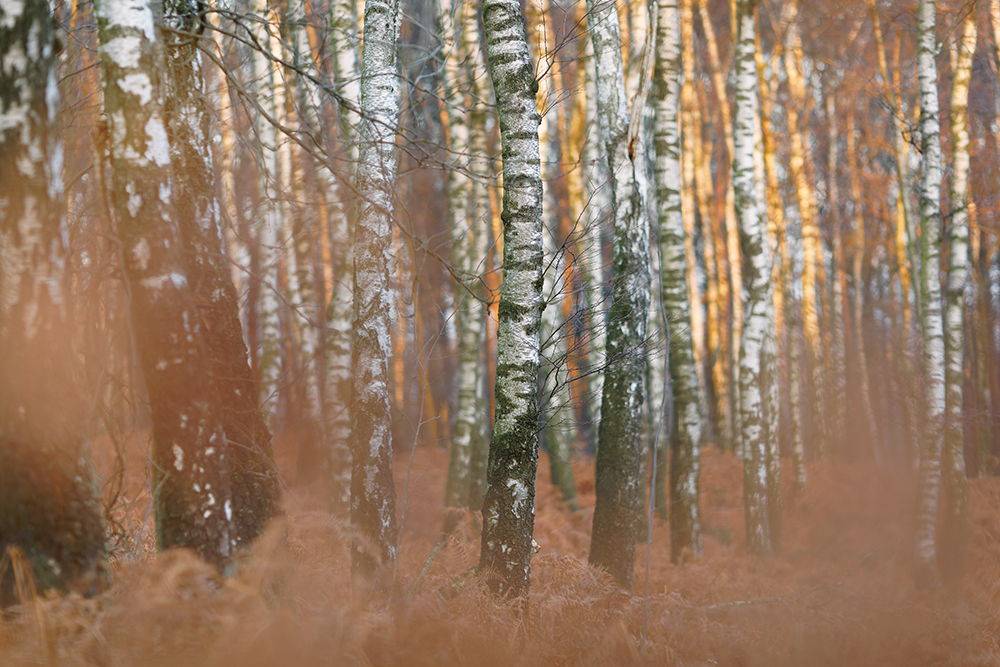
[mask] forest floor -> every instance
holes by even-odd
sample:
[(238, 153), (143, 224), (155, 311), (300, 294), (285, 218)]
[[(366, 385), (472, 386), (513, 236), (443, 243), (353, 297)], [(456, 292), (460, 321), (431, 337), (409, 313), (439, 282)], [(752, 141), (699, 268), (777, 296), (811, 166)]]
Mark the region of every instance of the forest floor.
[[(125, 535), (113, 554), (112, 587), (96, 599), (31, 596), (0, 617), (0, 664), (125, 666), (472, 665), (479, 667), (533, 665), (1000, 665), (1000, 478), (971, 480), (972, 529), (966, 577), (935, 592), (918, 592), (912, 583), (911, 556), (915, 472), (843, 463), (810, 463), (808, 491), (795, 498), (786, 478), (782, 550), (768, 559), (748, 556), (743, 544), (742, 467), (731, 455), (708, 449), (703, 457), (702, 490), (705, 557), (670, 565), (666, 524), (655, 521), (646, 599), (646, 545), (637, 548), (635, 593), (626, 593), (586, 564), (594, 500), (592, 462), (585, 458), (574, 464), (582, 509), (574, 513), (564, 509), (548, 480), (547, 460), (540, 460), (535, 537), (541, 549), (533, 558), (528, 609), (518, 617), (510, 604), (493, 600), (469, 569), (478, 561), (479, 541), (474, 515), (438, 551), (447, 453), (434, 445), (398, 455), (394, 462), (402, 527), (397, 583), (392, 591), (352, 590), (348, 561), (349, 527), (321, 511), (315, 488), (294, 485), (286, 494), (287, 522), (272, 529), (227, 579), (186, 552), (154, 554), (143, 496), (121, 516)], [(135, 455), (128, 485), (142, 485), (141, 456)], [(279, 467), (294, 469), (291, 449), (277, 447)]]

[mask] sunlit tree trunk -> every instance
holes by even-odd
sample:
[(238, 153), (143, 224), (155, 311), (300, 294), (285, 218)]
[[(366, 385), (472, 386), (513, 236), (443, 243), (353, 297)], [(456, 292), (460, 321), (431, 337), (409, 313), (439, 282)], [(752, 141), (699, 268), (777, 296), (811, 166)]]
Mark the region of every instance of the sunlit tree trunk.
[(234, 540), (229, 454), (223, 415), (215, 409), (213, 380), (205, 370), (209, 365), (210, 354), (204, 336), (207, 323), (199, 311), (195, 288), (191, 286), (185, 269), (184, 251), (175, 208), (175, 184), (163, 105), (164, 46), (160, 30), (162, 15), (155, 5), (106, 0), (96, 4), (112, 168), (112, 194), (123, 251), (125, 273), (131, 298), (131, 313), (142, 370), (149, 395), (153, 424), (153, 476), (158, 544), (160, 548), (185, 547), (193, 549), (210, 562), (221, 565), (229, 559)]
[(73, 326), (67, 269), (70, 251), (63, 188), (63, 148), (56, 134), (60, 103), (56, 73), (55, 24), (44, 0), (0, 4), (0, 555), (6, 566), (0, 570), (0, 608), (15, 602), (15, 573), (7, 566), (8, 549), (18, 548), (26, 557), (39, 590), (70, 587), (85, 593), (95, 593), (105, 568), (105, 535), (87, 441), (87, 392), (81, 367), (72, 343)]
[[(726, 355), (725, 363), (730, 372), (726, 373), (724, 383), (716, 386), (718, 398), (725, 401), (722, 412), (725, 419), (721, 435), (724, 445), (729, 448), (736, 446), (739, 435), (737, 426), (739, 399), (738, 392), (741, 385), (739, 377), (740, 367), (739, 359), (744, 321), (743, 304), (743, 273), (739, 236), (739, 229), (734, 200), (734, 184), (727, 174), (725, 178), (725, 200), (724, 204), (725, 236), (724, 252), (729, 268), (727, 294), (719, 293), (722, 305), (731, 316), (731, 321), (723, 324), (731, 333), (723, 341), (728, 343), (728, 347), (720, 347), (718, 355)], [(725, 74), (722, 70), (714, 28), (709, 13), (708, 0), (699, 0), (700, 15), (708, 49), (716, 105), (720, 111), (726, 148), (726, 166), (734, 159), (734, 139), (730, 105), (726, 92)], [(716, 244), (716, 253), (723, 253), (722, 244)], [(719, 280), (723, 281), (723, 274), (719, 272)], [(720, 173), (727, 171), (721, 168)]]
[(771, 326), (772, 295), (770, 277), (770, 248), (758, 201), (754, 160), (754, 125), (758, 110), (755, 32), (755, 0), (739, 0), (737, 4), (736, 75), (736, 104), (733, 173), (736, 208), (746, 253), (748, 302), (747, 319), (740, 356), (740, 431), (744, 464), (744, 496), (747, 548), (753, 554), (767, 554), (773, 549), (769, 517), (774, 514), (770, 500), (769, 477), (770, 439), (777, 436), (770, 431), (767, 410), (774, 408), (769, 383), (775, 380), (776, 361)]
[[(773, 255), (772, 283), (773, 287), (774, 329), (777, 353), (779, 357), (776, 380), (780, 398), (787, 397), (790, 446), (796, 490), (803, 491), (807, 484), (804, 446), (802, 434), (797, 330), (792, 325), (795, 321), (792, 299), (786, 295), (786, 288), (794, 283), (793, 263), (787, 248), (787, 228), (784, 217), (784, 208), (778, 175), (776, 140), (772, 131), (773, 103), (773, 92), (765, 78), (764, 56), (759, 51), (759, 33), (756, 59), (758, 80), (761, 103), (760, 119), (763, 144), (763, 156), (765, 169), (768, 235)], [(780, 45), (776, 45), (776, 51), (780, 51)], [(784, 355), (783, 364), (779, 355)], [(782, 382), (787, 384), (783, 391)]]
[(354, 262), (354, 334), (352, 350), (353, 398), (351, 417), (353, 452), (351, 496), (351, 521), (365, 539), (355, 538), (352, 548), (352, 572), (363, 575), (375, 575), (379, 565), (393, 567), (396, 559), (398, 526), (396, 522), (395, 491), (392, 473), (391, 413), (388, 390), (389, 382), (388, 361), (392, 352), (390, 331), (392, 306), (389, 276), (394, 262), (391, 248), (394, 189), (396, 171), (395, 136), (400, 104), (396, 57), (399, 17), (399, 0), (365, 0), (365, 37), (362, 57), (360, 145), (357, 175), (358, 209)]
[(534, 523), (534, 483), (537, 469), (538, 423), (537, 387), (539, 364), (539, 330), (542, 302), (542, 187), (539, 163), (538, 126), (540, 118), (535, 101), (536, 83), (529, 56), (523, 17), (518, 0), (483, 0), (487, 56), (496, 99), (503, 148), (504, 198), (502, 218), (504, 222), (503, 283), (498, 312), (498, 354), (495, 391), (496, 411), (488, 468), (488, 484), (482, 507), (483, 525), (480, 566), (492, 591), (500, 595), (517, 596), (527, 595)]
[(679, 9), (676, 0), (658, 0), (657, 47), (654, 96), (656, 113), (655, 133), (657, 193), (658, 197), (662, 295), (664, 311), (670, 322), (668, 348), (673, 408), (673, 424), (670, 436), (670, 499), (671, 561), (678, 562), (685, 550), (696, 556), (702, 553), (699, 496), (701, 429), (702, 420), (698, 378), (693, 351), (684, 238), (684, 224), (681, 203), (681, 176), (679, 123), (681, 62)]
[(788, 0), (783, 13), (783, 24), (787, 26), (784, 51), (784, 63), (790, 91), (790, 103), (786, 108), (788, 131), (790, 139), (790, 169), (800, 214), (803, 251), (801, 322), (806, 351), (809, 380), (806, 385), (810, 400), (816, 453), (824, 452), (826, 438), (824, 390), (825, 386), (822, 345), (817, 299), (818, 262), (823, 258), (821, 236), (817, 221), (815, 196), (808, 178), (806, 148), (800, 124), (800, 112), (806, 108), (806, 90), (801, 71), (802, 48), (798, 28), (798, 0)]
[(936, 4), (934, 0), (920, 0), (918, 12), (918, 76), (920, 95), (920, 122), (922, 157), (922, 171), (920, 189), (921, 251), (921, 322), (923, 334), (923, 400), (924, 410), (920, 457), (919, 494), (914, 560), (916, 581), (920, 587), (935, 587), (941, 583), (937, 560), (937, 533), (936, 529), (941, 481), (941, 461), (945, 413), (945, 358), (940, 275), (940, 190), (942, 177), (936, 56)]
[(619, 27), (613, 3), (588, 0), (588, 22), (594, 46), (598, 109), (606, 153), (611, 171), (614, 224), (614, 281), (612, 301), (607, 320), (606, 363), (596, 465), (596, 502), (589, 560), (591, 564), (607, 569), (624, 588), (632, 589), (636, 532), (642, 482), (640, 478), (647, 322), (650, 295), (649, 254), (649, 229), (642, 196), (637, 186), (636, 170), (646, 166), (633, 163), (635, 147), (629, 145), (629, 107), (625, 92)]
[(868, 0), (870, 17), (872, 21), (880, 73), (887, 90), (894, 129), (893, 138), (893, 148), (896, 165), (895, 173), (898, 190), (897, 202), (902, 223), (897, 230), (903, 249), (910, 250), (899, 254), (899, 269), (901, 285), (906, 303), (905, 307), (907, 336), (909, 331), (909, 305), (912, 284), (912, 295), (919, 313), (919, 289), (911, 277), (918, 273), (919, 259), (912, 250), (916, 247), (914, 242), (907, 242), (907, 238), (914, 239), (916, 232), (916, 217), (913, 212), (910, 195), (911, 185), (907, 177), (907, 153), (904, 133), (905, 121), (896, 97), (895, 87), (889, 73), (879, 15), (875, 0)]
[(969, 176), (970, 166), (968, 109), (969, 87), (977, 39), (976, 13), (969, 10), (962, 24), (960, 38), (953, 48), (953, 74), (950, 110), (950, 126), (952, 141), (952, 170), (950, 191), (951, 219), (948, 230), (950, 241), (949, 265), (945, 313), (945, 398), (946, 404), (944, 442), (945, 488), (947, 502), (945, 518), (942, 529), (942, 573), (949, 578), (956, 578), (963, 569), (968, 529), (968, 511), (969, 495), (964, 452), (963, 387), (964, 382), (966, 297), (969, 289)]

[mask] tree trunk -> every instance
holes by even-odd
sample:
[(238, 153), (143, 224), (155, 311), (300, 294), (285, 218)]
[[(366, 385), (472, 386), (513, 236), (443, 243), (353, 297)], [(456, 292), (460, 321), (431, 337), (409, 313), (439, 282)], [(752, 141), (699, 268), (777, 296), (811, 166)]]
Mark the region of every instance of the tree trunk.
[(755, 35), (756, 29), (755, 0), (739, 0), (737, 4), (736, 77), (736, 102), (733, 173), (736, 207), (746, 255), (748, 300), (747, 319), (740, 356), (740, 432), (744, 461), (744, 495), (747, 547), (752, 554), (768, 554), (773, 548), (769, 517), (774, 515), (769, 478), (774, 475), (769, 469), (770, 439), (776, 437), (769, 427), (768, 410), (774, 408), (769, 384), (775, 380), (775, 363), (770, 312), (773, 299), (770, 280), (771, 252), (759, 209), (754, 160), (754, 125), (758, 110)]
[(952, 171), (950, 192), (951, 218), (949, 229), (950, 246), (945, 315), (945, 394), (946, 406), (944, 444), (946, 512), (942, 530), (941, 566), (943, 575), (950, 580), (962, 574), (969, 526), (968, 509), (969, 495), (964, 450), (963, 387), (964, 383), (965, 325), (966, 298), (969, 286), (969, 218), (968, 179), (970, 170), (968, 109), (969, 87), (977, 39), (976, 14), (970, 10), (962, 24), (962, 33), (954, 48), (957, 52), (954, 62), (950, 115), (950, 127), (952, 138)]
[(936, 528), (941, 480), (941, 461), (945, 413), (945, 356), (941, 301), (940, 264), (940, 189), (942, 177), (936, 56), (936, 4), (934, 0), (920, 0), (918, 12), (918, 75), (920, 94), (920, 125), (923, 170), (920, 187), (921, 253), (921, 320), (923, 335), (923, 428), (920, 457), (919, 496), (914, 557), (917, 586), (932, 588), (941, 584), (937, 560), (937, 533)]
[(542, 187), (539, 163), (538, 125), (540, 119), (534, 99), (537, 89), (524, 30), (524, 20), (518, 0), (483, 0), (487, 55), (496, 98), (503, 149), (504, 196), (502, 218), (504, 222), (503, 283), (498, 312), (498, 354), (495, 391), (496, 413), (489, 458), (487, 487), (482, 506), (483, 525), (480, 566), (493, 593), (514, 597), (527, 596), (534, 521), (534, 484), (537, 467), (539, 331), (542, 302)]
[(141, 365), (149, 395), (153, 424), (153, 480), (159, 548), (186, 547), (195, 550), (208, 561), (220, 566), (228, 561), (235, 538), (229, 469), (231, 456), (221, 412), (216, 409), (214, 380), (204, 370), (210, 367), (211, 354), (204, 334), (209, 324), (199, 309), (197, 294), (186, 273), (183, 243), (174, 203), (177, 196), (163, 106), (163, 86), (160, 78), (166, 70), (160, 27), (162, 19), (154, 5), (135, 5), (119, 0), (104, 0), (95, 6), (100, 23), (101, 60), (105, 91), (105, 106), (111, 140), (112, 196), (124, 252), (124, 269), (131, 300), (130, 305)]
[[(331, 210), (330, 245), (340, 252), (333, 274), (333, 284), (325, 312), (324, 350), (325, 360), (324, 412), (325, 430), (329, 450), (328, 497), (331, 510), (338, 516), (347, 517), (350, 508), (352, 457), (350, 442), (351, 430), (352, 378), (351, 371), (354, 243), (349, 199), (345, 202), (332, 202)], [(358, 155), (357, 134), (360, 99), (357, 16), (355, 0), (337, 0), (330, 3), (330, 35), (335, 79), (342, 102), (339, 107), (340, 139), (348, 159), (347, 175), (343, 178), (349, 190)]]
[(396, 170), (395, 135), (399, 112), (399, 83), (396, 64), (399, 11), (399, 0), (365, 0), (365, 37), (362, 57), (360, 145), (357, 176), (358, 208), (354, 264), (354, 335), (352, 351), (353, 391), (352, 419), (353, 463), (351, 494), (351, 521), (361, 534), (352, 545), (352, 572), (366, 577), (378, 576), (379, 567), (394, 568), (397, 554), (398, 527), (396, 522), (395, 490), (392, 472), (391, 414), (388, 390), (389, 382), (388, 362), (391, 352), (390, 320), (392, 305), (389, 274), (394, 262), (391, 246), (394, 187)]
[(596, 502), (589, 560), (591, 564), (607, 569), (624, 588), (632, 589), (637, 521), (642, 482), (640, 478), (647, 322), (650, 297), (649, 252), (649, 230), (642, 195), (637, 186), (634, 146), (629, 145), (629, 110), (625, 92), (619, 26), (613, 4), (588, 0), (588, 22), (594, 46), (598, 107), (605, 149), (611, 171), (612, 208), (615, 212), (614, 231), (614, 281), (612, 302), (607, 321), (606, 362), (596, 468)]
[[(26, 557), (39, 590), (69, 588), (88, 594), (96, 593), (105, 574), (105, 536), (86, 434), (88, 416), (85, 378), (73, 346), (73, 330), (66, 268), (70, 254), (62, 177), (62, 143), (55, 134), (60, 104), (56, 74), (55, 25), (44, 0), (29, 0), (0, 6), (0, 560), (5, 562), (15, 547)], [(15, 577), (10, 568), (0, 566), (0, 607), (15, 603)]]
[(670, 439), (671, 462), (670, 483), (671, 562), (678, 562), (685, 551), (699, 557), (703, 550), (700, 520), (699, 495), (701, 428), (702, 420), (698, 381), (693, 350), (689, 312), (683, 217), (681, 206), (681, 184), (679, 123), (681, 58), (679, 9), (676, 0), (658, 0), (657, 60), (654, 77), (655, 89), (656, 129), (655, 133), (657, 194), (659, 207), (659, 236), (661, 259), (661, 282), (664, 311), (670, 322), (671, 337), (667, 342), (668, 348), (674, 419)]

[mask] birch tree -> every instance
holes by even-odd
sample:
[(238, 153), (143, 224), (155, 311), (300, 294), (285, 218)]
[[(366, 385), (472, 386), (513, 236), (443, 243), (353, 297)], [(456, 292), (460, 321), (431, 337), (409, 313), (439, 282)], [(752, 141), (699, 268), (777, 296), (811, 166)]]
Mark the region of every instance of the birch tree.
[(247, 544), (263, 530), (267, 522), (279, 512), (280, 487), (273, 456), (270, 433), (261, 410), (243, 336), (236, 291), (223, 249), (220, 225), (220, 205), (216, 195), (211, 137), (212, 122), (202, 54), (193, 40), (205, 27), (197, 6), (186, 0), (169, 0), (164, 4), (166, 24), (174, 31), (165, 38), (167, 71), (164, 107), (174, 180), (174, 210), (184, 250), (185, 273), (194, 291), (203, 325), (201, 333), (204, 344), (211, 352), (207, 372), (213, 384), (213, 408), (222, 415), (226, 439), (230, 447), (229, 457), (234, 518), (233, 536), (237, 545)]
[(502, 596), (525, 596), (528, 591), (534, 520), (534, 483), (537, 469), (538, 425), (537, 387), (539, 367), (539, 331), (542, 302), (542, 187), (539, 160), (538, 126), (540, 119), (535, 100), (536, 86), (519, 0), (483, 0), (482, 6), (488, 64), (495, 94), (503, 149), (503, 281), (498, 310), (498, 352), (495, 390), (496, 412), (490, 448), (486, 490), (482, 506), (483, 527), (479, 565), (492, 591)]
[(388, 360), (391, 354), (390, 320), (392, 309), (392, 292), (388, 286), (393, 259), (390, 244), (392, 236), (393, 192), (396, 173), (395, 136), (399, 112), (399, 81), (396, 64), (399, 18), (399, 0), (365, 0), (365, 36), (362, 54), (360, 149), (357, 174), (358, 208), (354, 263), (354, 334), (352, 350), (353, 390), (352, 420), (353, 462), (351, 494), (351, 520), (366, 540), (355, 539), (352, 548), (352, 572), (368, 576), (376, 575), (379, 566), (394, 567), (397, 548), (397, 530), (392, 462), (391, 421)]
[[(325, 379), (323, 398), (324, 425), (329, 451), (328, 493), (331, 510), (342, 517), (348, 513), (350, 505), (352, 458), (350, 442), (352, 377), (351, 370), (352, 345), (353, 243), (350, 206), (345, 201), (331, 201), (330, 246), (341, 251), (336, 257), (339, 261), (332, 268), (333, 285), (325, 313), (324, 347)], [(355, 0), (336, 0), (330, 3), (330, 47), (336, 86), (342, 102), (338, 110), (340, 135), (348, 161), (346, 183), (352, 184), (351, 174), (358, 155), (357, 139), (360, 80), (358, 69), (358, 55), (359, 41)]]
[(605, 149), (611, 174), (612, 209), (614, 213), (614, 280), (612, 301), (607, 320), (606, 361), (596, 464), (596, 502), (589, 560), (591, 564), (607, 569), (624, 588), (631, 589), (633, 582), (634, 556), (641, 484), (640, 480), (647, 323), (650, 294), (649, 252), (649, 227), (642, 196), (637, 186), (636, 170), (645, 167), (633, 164), (634, 148), (628, 140), (638, 138), (638, 127), (633, 135), (629, 130), (629, 107), (625, 92), (619, 24), (613, 1), (588, 0), (588, 22), (594, 49), (598, 110)]
[(673, 408), (672, 431), (670, 435), (670, 500), (671, 560), (677, 563), (685, 550), (698, 557), (703, 551), (700, 521), (699, 495), (701, 428), (702, 420), (699, 387), (692, 342), (684, 239), (685, 234), (681, 200), (681, 173), (679, 123), (681, 59), (679, 6), (676, 0), (657, 0), (657, 53), (654, 73), (656, 180), (659, 213), (662, 297), (671, 335), (668, 348)]
[[(70, 587), (85, 593), (96, 592), (105, 566), (105, 537), (86, 435), (88, 398), (81, 366), (72, 339), (74, 325), (70, 298), (68, 230), (63, 188), (63, 148), (57, 134), (60, 103), (56, 69), (55, 24), (44, 0), (0, 3), (0, 555), (6, 561), (9, 549), (17, 548), (25, 555), (39, 590)], [(15, 575), (8, 567), (0, 568), (0, 607), (14, 602)]]
[(941, 460), (946, 403), (945, 396), (945, 356), (941, 301), (940, 266), (940, 191), (942, 175), (936, 57), (936, 0), (920, 0), (918, 11), (918, 57), (917, 62), (920, 99), (920, 122), (922, 161), (920, 192), (921, 252), (921, 303), (920, 316), (923, 335), (923, 395), (924, 415), (920, 454), (919, 495), (914, 558), (916, 582), (920, 587), (936, 587), (941, 583), (937, 560), (937, 533), (936, 528), (941, 480)]
[(733, 177), (737, 215), (745, 254), (747, 301), (747, 314), (740, 355), (740, 384), (739, 421), (744, 463), (744, 495), (747, 547), (752, 554), (767, 554), (773, 549), (770, 519), (775, 514), (771, 499), (780, 480), (774, 478), (774, 447), (769, 446), (776, 434), (771, 431), (769, 410), (774, 410), (770, 385), (776, 378), (776, 363), (771, 327), (773, 298), (770, 277), (771, 253), (758, 200), (754, 158), (754, 127), (758, 111), (756, 57), (756, 0), (738, 0), (736, 8), (737, 27), (736, 46), (736, 110), (734, 122), (734, 146)]
[(953, 75), (950, 111), (950, 128), (952, 139), (952, 171), (950, 191), (951, 217), (949, 228), (950, 248), (945, 315), (945, 398), (946, 404), (944, 442), (945, 486), (947, 503), (945, 520), (942, 531), (942, 571), (949, 578), (957, 576), (962, 570), (968, 530), (968, 488), (964, 450), (963, 394), (965, 350), (965, 320), (966, 300), (969, 283), (969, 211), (968, 180), (970, 167), (968, 113), (969, 87), (977, 41), (976, 12), (970, 9), (961, 24), (961, 33), (953, 49)]
[(215, 409), (213, 381), (205, 371), (209, 364), (209, 353), (203, 337), (206, 324), (198, 309), (195, 292), (186, 275), (183, 244), (175, 211), (173, 168), (163, 106), (165, 66), (161, 6), (122, 0), (103, 0), (96, 5), (112, 172), (112, 199), (124, 252), (124, 270), (131, 294), (131, 313), (141, 365), (149, 395), (153, 425), (153, 486), (159, 490), (155, 498), (158, 547), (185, 547), (193, 549), (210, 562), (221, 565), (228, 560), (235, 542), (228, 445), (222, 415)]

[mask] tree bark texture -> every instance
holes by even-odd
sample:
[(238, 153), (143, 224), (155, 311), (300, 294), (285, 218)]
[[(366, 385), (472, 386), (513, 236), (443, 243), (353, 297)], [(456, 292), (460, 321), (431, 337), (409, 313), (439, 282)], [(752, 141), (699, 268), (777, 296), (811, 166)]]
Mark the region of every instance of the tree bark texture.
[(686, 550), (696, 557), (703, 553), (699, 501), (700, 455), (702, 421), (699, 383), (693, 348), (684, 239), (685, 233), (681, 197), (681, 170), (679, 124), (681, 59), (680, 40), (680, 15), (677, 0), (658, 0), (657, 55), (654, 77), (656, 180), (659, 214), (659, 239), (661, 259), (661, 285), (664, 310), (670, 322), (671, 340), (667, 341), (673, 405), (673, 421), (670, 436), (670, 499), (671, 561), (677, 563)]
[(388, 360), (392, 352), (390, 325), (393, 293), (388, 282), (394, 261), (390, 244), (392, 238), (393, 192), (396, 174), (395, 135), (399, 112), (399, 81), (396, 64), (399, 12), (399, 0), (365, 0), (365, 36), (362, 56), (360, 146), (357, 176), (358, 208), (354, 263), (354, 334), (352, 351), (353, 387), (352, 423), (353, 461), (351, 496), (351, 521), (365, 539), (355, 539), (352, 548), (352, 572), (364, 576), (376, 576), (380, 566), (395, 567), (398, 534), (392, 464), (391, 421)]
[(588, 21), (594, 48), (598, 109), (605, 149), (611, 173), (614, 220), (613, 295), (607, 321), (606, 360), (596, 466), (596, 502), (589, 562), (604, 568), (627, 590), (633, 587), (636, 533), (642, 482), (640, 478), (648, 307), (650, 301), (649, 230), (642, 195), (637, 186), (636, 169), (633, 147), (628, 145), (629, 129), (629, 111), (624, 84), (619, 25), (612, 1), (588, 0)]

